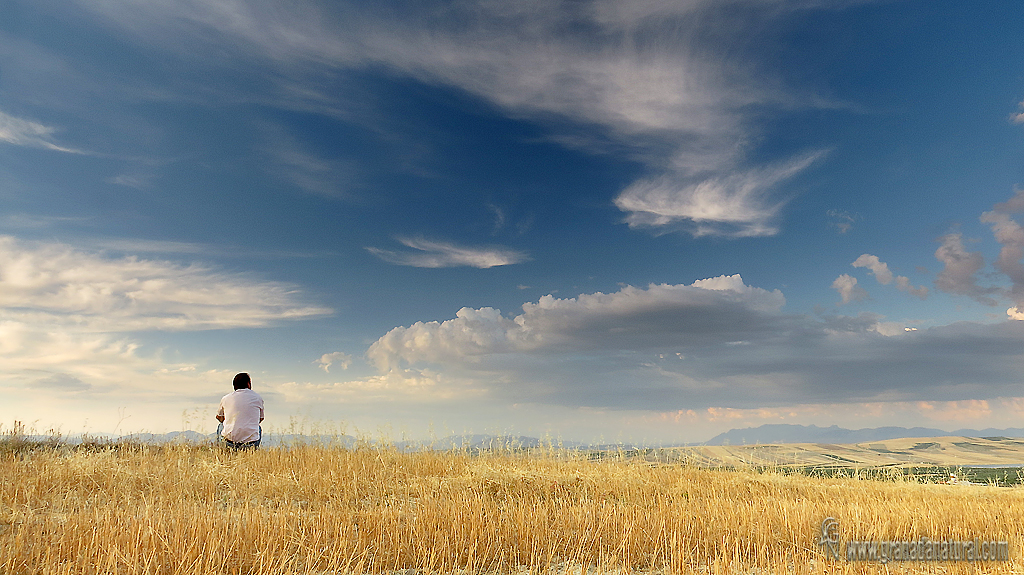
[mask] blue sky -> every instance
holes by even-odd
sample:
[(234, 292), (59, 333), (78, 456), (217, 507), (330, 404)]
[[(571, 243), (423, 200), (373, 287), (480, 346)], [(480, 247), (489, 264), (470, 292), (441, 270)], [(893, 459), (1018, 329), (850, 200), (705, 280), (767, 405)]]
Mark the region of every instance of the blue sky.
[(13, 1), (0, 3), (0, 420), (71, 433), (213, 429), (207, 420), (236, 371), (249, 371), (268, 404), (268, 425), (281, 430), (298, 421), (417, 437), (467, 431), (652, 442), (699, 442), (729, 428), (775, 423), (960, 427), (1018, 426), (1024, 409), (1019, 370), (1024, 354), (1024, 114), (1024, 7), (1015, 2), (722, 1), (459, 1), (440, 3), (201, 0)]

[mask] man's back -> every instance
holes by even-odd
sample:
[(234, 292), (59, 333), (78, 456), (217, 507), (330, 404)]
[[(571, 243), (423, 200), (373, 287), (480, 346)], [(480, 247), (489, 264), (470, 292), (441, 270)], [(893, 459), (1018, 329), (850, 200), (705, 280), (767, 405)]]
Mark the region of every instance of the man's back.
[(260, 430), (259, 426), (264, 414), (264, 403), (262, 398), (255, 392), (250, 389), (237, 389), (222, 398), (219, 411), (224, 416), (222, 437), (234, 443), (247, 443), (260, 439)]

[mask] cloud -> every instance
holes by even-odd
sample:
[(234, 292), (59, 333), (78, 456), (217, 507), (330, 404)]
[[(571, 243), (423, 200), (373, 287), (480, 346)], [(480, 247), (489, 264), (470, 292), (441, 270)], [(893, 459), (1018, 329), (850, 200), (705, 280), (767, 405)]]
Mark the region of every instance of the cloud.
[(992, 211), (983, 213), (980, 217), (980, 221), (991, 225), (996, 240), (1001, 246), (1000, 254), (994, 263), (996, 268), (1011, 280), (1011, 286), (1008, 295), (1018, 307), (1024, 304), (1024, 264), (1020, 263), (1024, 255), (1024, 229), (1010, 215), (1016, 213), (1024, 212), (1024, 189), (1018, 189), (1010, 200), (994, 205)]
[[(547, 294), (535, 303), (524, 303), (522, 315), (509, 319), (493, 308), (462, 308), (451, 321), (422, 323), (393, 329), (370, 347), (366, 355), (383, 372), (402, 364), (536, 350), (544, 348), (586, 349), (601, 345), (608, 340), (644, 347), (655, 341), (662, 345), (736, 341), (758, 336), (763, 326), (757, 315), (779, 311), (786, 301), (779, 290), (769, 291), (744, 285), (739, 274), (697, 281), (690, 285), (653, 284), (644, 289), (627, 286), (614, 293), (582, 294), (576, 298), (559, 299)], [(749, 315), (750, 324), (739, 329), (714, 321)], [(709, 307), (720, 311), (720, 318), (707, 317)]]
[(923, 401), (918, 403), (918, 407), (923, 415), (932, 420), (942, 422), (958, 422), (985, 421), (991, 418), (993, 411), (989, 401), (985, 400), (964, 400), (948, 402), (937, 402)]
[(150, 174), (143, 174), (135, 173), (131, 174), (125, 173), (105, 180), (109, 183), (145, 191), (151, 189), (153, 176)]
[(853, 267), (868, 268), (875, 277), (878, 282), (883, 285), (887, 285), (892, 282), (893, 276), (886, 263), (880, 261), (878, 257), (870, 254), (864, 254), (860, 256), (851, 264)]
[[(223, 272), (207, 266), (133, 257), (109, 257), (103, 252), (52, 242), (30, 242), (0, 235), (0, 392), (6, 400), (0, 408), (0, 417), (21, 417), (18, 408), (31, 409), (45, 392), (47, 408), (41, 419), (77, 425), (87, 412), (96, 422), (109, 421), (116, 407), (123, 407), (140, 416), (136, 420), (163, 429), (180, 428), (176, 413), (200, 403), (215, 402), (216, 390), (228, 389), (234, 370), (202, 369), (196, 363), (165, 360), (162, 349), (147, 349), (134, 334), (141, 331), (182, 331), (263, 327), (284, 321), (321, 317), (332, 310), (305, 303), (294, 285), (255, 279), (245, 274)], [(112, 422), (101, 430), (111, 432)]]
[(551, 127), (551, 138), (578, 148), (600, 150), (612, 145), (645, 165), (650, 175), (625, 188), (616, 202), (631, 225), (731, 237), (773, 235), (778, 227), (772, 223), (785, 200), (771, 197), (775, 188), (809, 166), (820, 153), (801, 154), (780, 165), (765, 165), (747, 158), (760, 133), (759, 121), (770, 111), (846, 106), (787, 84), (761, 49), (774, 28), (761, 23), (804, 8), (842, 8), (846, 3), (768, 1), (723, 5), (710, 0), (675, 3), (649, 2), (627, 9), (605, 0), (582, 2), (499, 2), (419, 3), (401, 11), (375, 6), (295, 1), (286, 15), (268, 5), (230, 0), (218, 2), (183, 0), (156, 3), (131, 0), (79, 3), (134, 32), (138, 38), (190, 59), (183, 45), (214, 45), (218, 50), (204, 50), (203, 65), (212, 66), (222, 58), (245, 61), (260, 56), (280, 70), (288, 62), (292, 73), (269, 76), (291, 99), (304, 97), (317, 109), (331, 108), (330, 95), (311, 88), (306, 75), (334, 75), (340, 70), (382, 69), (431, 84), (449, 85), (492, 103), (511, 117), (532, 119)]
[[(1012, 123), (1019, 124), (1024, 124), (1024, 111), (1019, 113), (1011, 113), (1009, 118)], [(1024, 109), (1024, 100), (1018, 104), (1020, 108)]]
[(959, 295), (965, 295), (987, 305), (997, 305), (997, 301), (988, 296), (998, 291), (994, 288), (988, 287), (982, 287), (978, 285), (976, 275), (985, 265), (984, 258), (980, 252), (968, 252), (963, 244), (962, 233), (954, 232), (938, 238), (941, 245), (935, 252), (935, 258), (945, 265), (936, 278), (935, 283), (936, 288), (944, 292)]
[(17, 146), (41, 148), (61, 152), (81, 154), (81, 151), (61, 146), (53, 142), (51, 136), (57, 129), (36, 122), (15, 117), (0, 111), (0, 141)]
[(851, 265), (854, 267), (869, 269), (879, 283), (883, 285), (888, 285), (895, 279), (897, 289), (924, 300), (928, 294), (928, 290), (926, 286), (915, 287), (911, 284), (909, 278), (902, 276), (894, 276), (892, 272), (888, 269), (888, 265), (880, 260), (877, 256), (866, 254), (862, 254)]
[(328, 373), (331, 366), (335, 364), (339, 365), (342, 370), (347, 370), (351, 364), (353, 358), (349, 355), (342, 352), (334, 352), (332, 353), (324, 354), (316, 361), (323, 370)]
[(858, 281), (857, 279), (847, 274), (841, 274), (833, 283), (831, 287), (837, 291), (841, 297), (841, 304), (862, 301), (867, 298), (867, 291), (857, 285)]
[(440, 268), (465, 266), (483, 269), (499, 266), (510, 265), (528, 261), (529, 257), (523, 252), (502, 247), (471, 247), (459, 246), (452, 243), (415, 239), (405, 239), (399, 238), (399, 242), (417, 252), (397, 252), (371, 247), (365, 248), (372, 254), (389, 263), (400, 265), (427, 268)]
[(1009, 319), (1021, 319), (1024, 315), (1024, 265), (1021, 260), (1024, 256), (1024, 230), (1011, 215), (1024, 212), (1024, 189), (1015, 189), (1014, 195), (1006, 201), (995, 204), (991, 210), (981, 214), (979, 221), (990, 225), (995, 239), (1001, 246), (999, 254), (994, 263), (994, 267), (1011, 281), (1008, 289), (997, 286), (979, 286), (976, 275), (986, 266), (981, 252), (968, 252), (963, 245), (963, 239), (961, 233), (950, 233), (938, 239), (942, 244), (935, 254), (937, 259), (946, 265), (935, 281), (936, 287), (945, 292), (969, 296), (984, 304), (994, 306), (999, 303), (993, 296), (1002, 296), (1010, 299), (1015, 305), (1007, 310)]
[(90, 389), (91, 385), (83, 382), (77, 378), (64, 373), (59, 373), (37, 380), (32, 383), (32, 387), (56, 391), (65, 392), (84, 391)]
[(825, 213), (830, 219), (831, 217), (830, 225), (836, 228), (840, 234), (846, 234), (852, 229), (855, 222), (862, 218), (857, 214), (852, 214), (846, 211), (832, 209)]
[(353, 174), (355, 170), (352, 164), (335, 158), (327, 159), (310, 152), (291, 134), (282, 127), (264, 123), (262, 127), (266, 141), (263, 151), (270, 161), (263, 168), (271, 175), (282, 179), (309, 193), (330, 197), (344, 196), (354, 179)]
[[(984, 399), (1012, 393), (1018, 363), (1024, 359), (1024, 323), (1004, 322), (989, 325), (964, 323), (907, 330), (906, 325), (872, 314), (816, 318), (784, 314), (784, 294), (745, 285), (738, 276), (722, 276), (685, 285), (626, 286), (617, 292), (584, 294), (574, 298), (545, 297), (522, 305), (522, 314), (507, 316), (492, 308), (462, 308), (449, 320), (416, 323), (392, 329), (369, 347), (366, 356), (393, 390), (405, 389), (421, 398), (476, 398), (494, 405), (523, 403), (610, 409), (681, 409), (770, 407), (798, 403)], [(356, 393), (357, 382), (349, 382), (346, 393)]]
[(199, 264), (183, 265), (167, 261), (139, 259), (135, 257), (112, 258), (59, 243), (31, 243), (0, 235), (0, 320), (23, 323), (42, 329), (48, 328), (81, 332), (121, 332), (147, 330), (198, 330), (265, 326), (274, 321), (303, 319), (330, 314), (332, 310), (302, 303), (294, 286), (276, 282), (258, 281), (239, 274), (228, 274)]
[(629, 213), (625, 221), (632, 227), (663, 227), (682, 222), (693, 236), (716, 235), (737, 237), (768, 236), (776, 234), (778, 230), (773, 221), (784, 204), (770, 195), (776, 185), (796, 175), (822, 156), (822, 152), (808, 154), (784, 164), (706, 178), (678, 178), (674, 176), (665, 176), (652, 180), (641, 180), (631, 185), (615, 199), (615, 205), (621, 210)]
[(896, 276), (896, 287), (900, 290), (921, 299), (926, 299), (929, 292), (928, 288), (924, 286), (915, 287), (910, 284), (909, 278), (902, 276)]

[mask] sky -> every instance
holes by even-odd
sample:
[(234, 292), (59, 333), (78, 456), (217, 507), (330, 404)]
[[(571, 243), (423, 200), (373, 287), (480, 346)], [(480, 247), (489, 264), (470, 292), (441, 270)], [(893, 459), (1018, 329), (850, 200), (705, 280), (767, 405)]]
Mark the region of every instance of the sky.
[(732, 428), (781, 423), (859, 428), (889, 425), (959, 428), (1022, 427), (1024, 404), (1024, 34), (1021, 2), (761, 0), (483, 0), (350, 2), (343, 0), (0, 0), (0, 424), (68, 434), (213, 430), (216, 407), (236, 372), (247, 371), (264, 400), (270, 431), (334, 431), (399, 439), (467, 433), (508, 434), (592, 442), (694, 443)]

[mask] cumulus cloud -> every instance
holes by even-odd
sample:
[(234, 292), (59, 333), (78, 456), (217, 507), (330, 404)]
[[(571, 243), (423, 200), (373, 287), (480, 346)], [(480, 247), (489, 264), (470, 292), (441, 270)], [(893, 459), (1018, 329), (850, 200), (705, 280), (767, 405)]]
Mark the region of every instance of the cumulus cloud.
[(887, 285), (892, 282), (893, 276), (886, 263), (880, 261), (878, 257), (870, 254), (863, 254), (856, 259), (851, 265), (854, 267), (864, 268), (868, 268), (875, 277), (878, 282), (883, 285)]
[[(395, 328), (372, 345), (366, 354), (379, 369), (386, 371), (404, 363), (444, 361), (450, 359), (546, 349), (579, 350), (599, 347), (610, 341), (629, 347), (644, 348), (656, 341), (658, 345), (697, 345), (706, 342), (738, 341), (759, 335), (764, 326), (758, 315), (777, 312), (786, 302), (779, 290), (769, 291), (744, 285), (738, 274), (698, 281), (690, 285), (653, 284), (645, 288), (627, 286), (614, 293), (582, 294), (575, 298), (556, 298), (548, 294), (536, 302), (522, 304), (523, 314), (508, 319), (494, 308), (461, 308), (454, 319), (441, 322), (418, 322), (412, 326)], [(735, 320), (739, 316), (748, 316), (749, 324), (742, 327), (730, 325), (724, 320)], [(709, 317), (708, 309), (716, 309), (718, 317)]]
[(936, 258), (945, 266), (935, 279), (935, 287), (941, 291), (953, 294), (969, 296), (986, 305), (997, 305), (996, 301), (989, 295), (997, 292), (995, 288), (978, 286), (976, 274), (985, 266), (984, 258), (980, 252), (970, 252), (966, 250), (961, 233), (955, 232), (939, 237), (940, 246), (935, 253)]
[(868, 254), (862, 254), (851, 265), (858, 268), (867, 268), (881, 285), (887, 285), (892, 283), (894, 279), (897, 289), (919, 298), (924, 299), (928, 296), (928, 290), (926, 286), (915, 287), (911, 284), (909, 278), (902, 276), (895, 276), (889, 269), (887, 264), (883, 262), (876, 256)]
[[(1018, 113), (1012, 113), (1010, 116), (1010, 122), (1017, 124), (1024, 124), (1024, 112), (1020, 112)], [(1024, 101), (1018, 104), (1021, 109), (1024, 109)]]
[(1016, 189), (1014, 195), (1006, 201), (995, 204), (991, 210), (981, 214), (979, 221), (990, 225), (995, 239), (1001, 246), (999, 254), (993, 263), (995, 268), (1010, 281), (1009, 289), (997, 285), (983, 286), (978, 284), (977, 275), (985, 266), (985, 260), (980, 252), (969, 252), (965, 249), (961, 233), (950, 233), (940, 238), (941, 245), (935, 255), (945, 266), (934, 283), (938, 289), (951, 293), (969, 296), (984, 304), (994, 306), (999, 303), (993, 296), (1007, 297), (1015, 304), (1007, 310), (1008, 319), (1021, 319), (1024, 315), (1024, 229), (1011, 215), (1024, 212), (1024, 189)]
[(929, 291), (926, 286), (921, 286), (915, 287), (910, 284), (909, 278), (902, 276), (896, 276), (896, 288), (921, 299), (925, 299), (928, 295)]
[(841, 298), (841, 304), (862, 301), (867, 298), (867, 291), (858, 286), (858, 280), (847, 274), (842, 274), (833, 282), (831, 287), (837, 291)]
[(239, 274), (228, 274), (199, 264), (183, 265), (166, 261), (141, 259), (134, 257), (112, 258), (59, 243), (31, 243), (0, 235), (0, 320), (85, 332), (121, 332), (145, 330), (198, 330), (264, 326), (273, 321), (302, 319), (330, 314), (330, 309), (302, 303), (294, 286), (276, 282), (258, 281)]
[(323, 354), (316, 363), (326, 372), (329, 373), (329, 368), (333, 365), (337, 364), (342, 370), (346, 370), (350, 367), (353, 358), (349, 355), (342, 352), (335, 352), (331, 353)]
[[(746, 157), (759, 132), (756, 110), (838, 106), (826, 98), (789, 86), (762, 57), (758, 40), (772, 28), (753, 24), (800, 7), (827, 8), (824, 4), (774, 1), (731, 4), (727, 10), (711, 0), (675, 3), (647, 2), (625, 9), (609, 1), (568, 2), (564, 1), (417, 3), (400, 12), (367, 4), (355, 8), (345, 3), (293, 2), (287, 15), (264, 4), (230, 0), (221, 2), (112, 0), (80, 3), (143, 37), (188, 57), (181, 49), (188, 37), (203, 43), (218, 43), (219, 53), (261, 55), (275, 62), (301, 62), (333, 74), (338, 70), (378, 67), (426, 82), (453, 86), (491, 102), (511, 116), (535, 119), (553, 127), (552, 139), (579, 148), (601, 150), (610, 142), (647, 166), (651, 175), (627, 187), (616, 202), (632, 225), (670, 229), (678, 221), (692, 224), (678, 228), (700, 235), (750, 236), (775, 234), (778, 228), (771, 223), (783, 201), (771, 196), (772, 189), (808, 166), (817, 154), (799, 156), (780, 166), (760, 166)], [(282, 93), (307, 94), (315, 107), (330, 107), (329, 96), (302, 86), (286, 86)], [(736, 10), (751, 13), (749, 18), (736, 17)]]
[(12, 116), (0, 111), (0, 141), (19, 146), (40, 148), (69, 153), (81, 153), (83, 152), (55, 144), (51, 136), (57, 129), (36, 122)]
[[(925, 400), (941, 401), (1009, 395), (1017, 363), (1024, 358), (1024, 324), (1015, 321), (989, 325), (962, 323), (907, 331), (905, 324), (871, 314), (815, 318), (784, 314), (784, 294), (745, 285), (739, 276), (721, 276), (684, 285), (627, 286), (614, 293), (582, 294), (574, 298), (545, 297), (523, 304), (520, 314), (508, 316), (493, 308), (463, 308), (449, 321), (420, 322), (392, 329), (369, 347), (366, 356), (397, 394), (417, 393), (419, 397), (461, 397), (469, 394), (495, 404), (522, 403), (615, 409), (694, 409), (710, 407), (749, 408), (798, 403)], [(350, 392), (361, 384), (351, 382), (344, 389)], [(404, 377), (411, 378), (408, 387), (400, 384)], [(430, 386), (421, 385), (427, 372)]]
[(528, 256), (523, 252), (502, 247), (467, 247), (445, 242), (432, 241), (421, 239), (398, 239), (403, 244), (416, 252), (398, 252), (367, 246), (367, 251), (387, 262), (399, 265), (428, 268), (438, 268), (468, 266), (483, 269), (499, 266), (516, 264), (529, 260)]
[(1018, 189), (1010, 200), (994, 205), (992, 211), (981, 214), (980, 221), (991, 225), (996, 240), (1001, 246), (1000, 254), (994, 263), (996, 268), (1010, 279), (1011, 283), (1008, 295), (1014, 302), (1018, 308), (1024, 304), (1024, 264), (1020, 261), (1024, 255), (1024, 229), (1012, 218), (1011, 214), (1024, 212), (1024, 189)]

